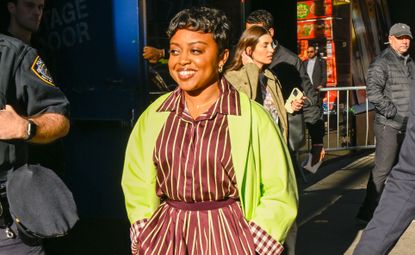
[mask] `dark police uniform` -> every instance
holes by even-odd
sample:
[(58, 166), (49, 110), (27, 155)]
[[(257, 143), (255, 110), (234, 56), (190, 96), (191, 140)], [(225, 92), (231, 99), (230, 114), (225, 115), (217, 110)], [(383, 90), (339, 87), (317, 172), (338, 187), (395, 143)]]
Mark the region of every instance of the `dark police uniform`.
[[(63, 139), (61, 138), (47, 144), (34, 144), (32, 143), (28, 145), (28, 162), (31, 164), (39, 164), (52, 170), (60, 176), (63, 177), (65, 173), (64, 154)], [(41, 37), (36, 36), (36, 34), (32, 34), (31, 40), (29, 45), (33, 48), (36, 49), (42, 60), (45, 62), (48, 69), (54, 79), (55, 79), (56, 67), (56, 60), (55, 55), (52, 50)], [(0, 31), (2, 34), (19, 39), (8, 32), (6, 27), (5, 31)]]
[[(1, 34), (0, 35), (0, 108), (2, 109), (7, 104), (11, 105), (20, 116), (31, 116), (46, 113), (58, 113), (69, 117), (69, 103), (62, 91), (54, 85), (53, 81), (44, 63), (35, 50), (17, 39)], [(5, 182), (7, 177), (8, 172), (26, 163), (27, 161), (27, 142), (20, 140), (10, 140), (6, 141), (0, 141), (0, 184)], [(0, 229), (0, 254), (43, 254), (43, 249), (39, 246), (30, 247), (24, 244), (19, 237), (15, 238), (8, 238), (4, 230)]]

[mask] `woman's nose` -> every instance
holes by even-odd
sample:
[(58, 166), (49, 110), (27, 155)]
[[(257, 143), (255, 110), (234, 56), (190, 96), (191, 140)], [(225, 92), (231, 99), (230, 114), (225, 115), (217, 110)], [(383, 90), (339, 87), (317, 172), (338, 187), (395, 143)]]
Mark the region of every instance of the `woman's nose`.
[(186, 53), (182, 53), (181, 55), (180, 53), (179, 62), (180, 64), (184, 65), (190, 63), (189, 55)]
[(37, 16), (41, 16), (43, 12), (43, 8), (39, 7), (35, 7), (37, 8), (34, 8), (35, 15)]

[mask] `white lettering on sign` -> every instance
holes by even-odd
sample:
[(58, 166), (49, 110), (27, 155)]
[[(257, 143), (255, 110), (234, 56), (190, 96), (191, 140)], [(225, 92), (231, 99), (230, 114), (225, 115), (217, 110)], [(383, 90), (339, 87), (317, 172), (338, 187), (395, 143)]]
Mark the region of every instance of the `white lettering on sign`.
[(49, 31), (48, 42), (51, 47), (57, 49), (74, 46), (91, 40), (87, 19), (89, 16), (87, 8), (86, 0), (71, 0), (73, 1), (66, 2), (61, 6), (45, 12), (44, 17), (44, 21), (48, 31)]

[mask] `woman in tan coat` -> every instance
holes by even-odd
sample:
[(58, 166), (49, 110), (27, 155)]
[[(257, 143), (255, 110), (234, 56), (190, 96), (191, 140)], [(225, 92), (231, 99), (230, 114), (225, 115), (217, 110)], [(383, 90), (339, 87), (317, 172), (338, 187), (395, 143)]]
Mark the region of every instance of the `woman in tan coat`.
[[(288, 139), (288, 127), (287, 112), (284, 106), (285, 103), (281, 89), (281, 85), (276, 77), (271, 71), (267, 69), (267, 65), (271, 63), (274, 52), (273, 40), (269, 32), (265, 28), (258, 26), (254, 26), (244, 31), (236, 47), (235, 54), (225, 74), (225, 78), (239, 91), (241, 91), (248, 95), (251, 99), (256, 101), (265, 107), (279, 126), (284, 136), (286, 143)], [(291, 108), (295, 111), (301, 110), (303, 103), (303, 99), (292, 101)]]

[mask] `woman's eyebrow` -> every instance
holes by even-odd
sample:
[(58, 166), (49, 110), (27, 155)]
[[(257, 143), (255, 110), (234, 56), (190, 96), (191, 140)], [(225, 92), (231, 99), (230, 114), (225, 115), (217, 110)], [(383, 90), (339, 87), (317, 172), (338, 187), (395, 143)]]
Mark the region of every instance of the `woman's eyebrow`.
[[(195, 41), (193, 42), (187, 43), (191, 45), (198, 44), (202, 44), (207, 45), (209, 44), (203, 41)], [(178, 43), (174, 42), (170, 42), (170, 45), (180, 45)]]

